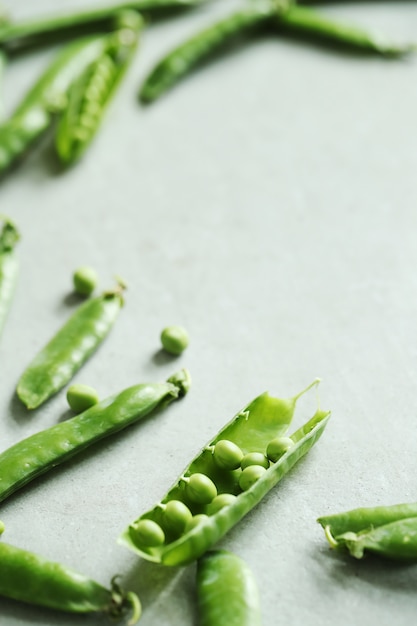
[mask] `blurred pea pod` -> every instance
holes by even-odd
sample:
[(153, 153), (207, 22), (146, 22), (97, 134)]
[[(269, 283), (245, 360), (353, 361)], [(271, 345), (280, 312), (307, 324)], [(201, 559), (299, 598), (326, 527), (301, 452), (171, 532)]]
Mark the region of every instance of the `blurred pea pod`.
[(62, 164), (69, 165), (75, 163), (82, 155), (94, 137), (100, 125), (105, 109), (109, 103), (133, 58), (136, 50), (143, 21), (139, 14), (132, 11), (123, 11), (117, 15), (116, 21), (117, 29), (109, 40), (109, 44), (105, 52), (91, 63), (70, 86), (67, 92), (67, 104), (60, 117), (56, 132), (55, 140), (56, 152)]
[(317, 379), (309, 387), (292, 398), (284, 399), (273, 397), (266, 392), (256, 398), (217, 434), (215, 438), (196, 456), (161, 501), (130, 524), (118, 541), (145, 559), (171, 566), (184, 565), (200, 557), (245, 516), (318, 441), (329, 419), (329, 412), (318, 409), (313, 417), (291, 435), (291, 444), (272, 460), (266, 456), (269, 443), (283, 437), (290, 426), (298, 399), (311, 387), (319, 383)]
[(18, 272), (18, 261), (15, 249), (16, 244), (20, 237), (19, 233), (16, 227), (8, 218), (0, 216), (0, 221), (3, 221), (3, 226), (0, 235), (0, 332), (2, 331), (10, 306), (16, 284)]
[(417, 503), (369, 508), (360, 508), (337, 514), (320, 517), (317, 521), (322, 525), (327, 539), (332, 548), (350, 552), (350, 556), (361, 559), (366, 551), (392, 560), (417, 562)]
[(11, 53), (23, 51), (33, 46), (45, 45), (57, 41), (61, 42), (65, 38), (94, 33), (102, 33), (113, 28), (113, 20), (121, 10), (134, 10), (140, 12), (145, 18), (153, 20), (159, 17), (197, 7), (208, 0), (137, 0), (128, 2), (122, 2), (102, 8), (78, 11), (74, 13), (53, 16), (40, 19), (15, 22), (0, 27), (0, 46)]

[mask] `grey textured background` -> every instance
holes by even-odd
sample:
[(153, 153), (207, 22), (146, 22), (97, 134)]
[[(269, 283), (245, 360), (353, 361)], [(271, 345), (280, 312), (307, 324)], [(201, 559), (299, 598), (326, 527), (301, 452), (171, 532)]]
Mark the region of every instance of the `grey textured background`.
[[(374, 561), (354, 562), (329, 552), (316, 516), (360, 506), (416, 500), (417, 368), (417, 245), (416, 58), (398, 61), (353, 55), (272, 36), (238, 48), (194, 74), (152, 107), (139, 107), (135, 96), (141, 80), (165, 51), (227, 9), (225, 1), (155, 26), (145, 32), (142, 48), (107, 115), (101, 131), (82, 163), (64, 175), (58, 173), (48, 141), (0, 186), (0, 211), (13, 217), (21, 228), (21, 273), (15, 300), (0, 346), (1, 448), (56, 422), (67, 412), (64, 392), (29, 416), (12, 396), (20, 372), (71, 312), (71, 272), (79, 264), (91, 264), (99, 270), (102, 288), (109, 287), (116, 272), (129, 282), (126, 307), (107, 341), (75, 378), (97, 387), (101, 397), (143, 380), (163, 380), (181, 365), (190, 368), (194, 384), (189, 396), (153, 419), (140, 423), (32, 484), (1, 505), (0, 517), (7, 526), (5, 540), (73, 567), (105, 584), (116, 571), (140, 595), (144, 606), (142, 626), (196, 625), (194, 568), (167, 570), (141, 561), (114, 541), (126, 525), (159, 499), (203, 444), (248, 401), (266, 389), (275, 395), (291, 396), (319, 375), (321, 404), (334, 414), (322, 439), (303, 462), (220, 543), (248, 560), (260, 585), (265, 624), (401, 626), (415, 621), (417, 569), (386, 565)], [(389, 33), (400, 41), (415, 37), (417, 14), (415, 1), (327, 4), (327, 13)], [(0, 600), (0, 622), (9, 626), (101, 624), (102, 619), (65, 616)], [(5, 107), (10, 111), (47, 61), (50, 51), (15, 59), (4, 80)], [(177, 360), (158, 355), (160, 330), (171, 322), (184, 324), (192, 337), (189, 349)], [(4, 2), (21, 18), (56, 10), (54, 0)], [(314, 410), (314, 392), (300, 404), (300, 421)], [(86, 6), (87, 2), (61, 0), (60, 9)]]

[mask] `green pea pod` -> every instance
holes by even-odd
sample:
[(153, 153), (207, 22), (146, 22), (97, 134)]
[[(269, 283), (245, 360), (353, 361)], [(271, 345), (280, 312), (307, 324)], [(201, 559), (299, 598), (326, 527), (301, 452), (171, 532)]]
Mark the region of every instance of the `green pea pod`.
[(245, 8), (230, 15), (200, 32), (171, 52), (158, 63), (145, 80), (140, 91), (140, 97), (142, 101), (147, 103), (155, 100), (193, 69), (196, 65), (214, 53), (238, 35), (256, 30), (276, 19), (281, 9), (286, 3), (274, 1), (261, 1), (253, 3)]
[(417, 561), (417, 503), (382, 506), (370, 508), (360, 508), (333, 515), (320, 517), (318, 521), (322, 526), (331, 547), (343, 550), (348, 550), (352, 556), (359, 559), (363, 557), (365, 551), (373, 552), (387, 558), (402, 561)]
[(10, 306), (16, 284), (18, 272), (18, 261), (15, 249), (15, 246), (20, 237), (15, 225), (7, 218), (3, 218), (3, 227), (0, 233), (0, 333), (3, 328)]
[[(217, 463), (213, 451), (217, 442), (226, 440), (239, 447), (244, 455), (256, 453), (263, 458), (269, 442), (287, 431), (292, 420), (297, 400), (308, 389), (317, 383), (317, 379), (306, 390), (289, 399), (275, 398), (266, 393), (259, 396), (222, 429), (210, 443), (194, 459), (180, 478), (157, 505), (130, 524), (120, 537), (119, 542), (148, 560), (173, 566), (186, 564), (201, 556), (254, 507), (308, 451), (320, 437), (329, 419), (329, 413), (318, 409), (314, 416), (291, 436), (293, 444), (280, 458), (266, 469), (256, 464), (254, 473), (255, 479), (252, 485), (253, 473), (250, 467), (246, 469), (226, 470)], [(172, 501), (185, 505), (194, 517), (188, 525), (179, 532), (165, 512), (166, 504)], [(227, 504), (219, 509), (213, 507), (215, 493), (227, 498)], [(241, 478), (248, 469), (252, 478), (242, 491)], [(150, 532), (145, 536), (145, 522), (152, 527), (152, 537)], [(162, 529), (161, 533), (153, 532), (158, 528)]]
[(131, 11), (124, 11), (118, 15), (117, 22), (118, 29), (113, 40), (104, 54), (93, 61), (72, 84), (67, 93), (67, 105), (62, 113), (56, 132), (55, 141), (56, 150), (60, 161), (66, 165), (72, 164), (80, 158), (96, 134), (106, 107), (109, 103), (132, 60), (137, 47), (140, 31), (143, 25), (143, 20), (139, 15)]
[(68, 14), (54, 16), (41, 19), (18, 22), (14, 22), (7, 25), (0, 25), (0, 46), (11, 52), (20, 52), (34, 46), (49, 44), (64, 38), (78, 36), (82, 34), (101, 32), (112, 28), (112, 22), (122, 10), (136, 10), (148, 18), (153, 19), (173, 12), (186, 10), (198, 6), (208, 0), (137, 0), (128, 2), (122, 2), (102, 8), (86, 10)]
[(197, 595), (199, 614), (199, 626), (261, 626), (261, 616), (258, 587), (252, 572), (246, 563), (236, 555), (224, 550), (208, 551), (197, 563)]
[(114, 578), (109, 589), (75, 571), (55, 562), (49, 561), (38, 555), (2, 542), (0, 542), (0, 595), (33, 605), (46, 607), (70, 613), (103, 613), (114, 619), (124, 619), (127, 615), (131, 615), (129, 623), (134, 624), (139, 619), (141, 612), (141, 606), (138, 597), (132, 592), (124, 593)]
[(17, 395), (29, 410), (39, 406), (62, 388), (73, 376), (98, 347), (108, 334), (116, 320), (123, 303), (123, 284), (114, 289), (95, 298), (91, 298), (81, 305), (64, 325), (42, 350), (38, 354), (22, 374), (17, 387)]
[(190, 378), (187, 370), (182, 370), (163, 383), (150, 383), (133, 386), (112, 397), (106, 399), (74, 417), (24, 439), (0, 454), (0, 502), (31, 481), (56, 466), (66, 461), (89, 446), (104, 438), (117, 432), (138, 421), (152, 412), (163, 407), (186, 394), (190, 385)]
[(408, 53), (416, 49), (416, 44), (395, 45), (386, 38), (364, 30), (356, 26), (335, 21), (314, 10), (293, 4), (289, 9), (278, 16), (278, 27), (286, 32), (314, 37), (331, 43), (369, 52), (373, 52), (387, 56), (400, 56)]

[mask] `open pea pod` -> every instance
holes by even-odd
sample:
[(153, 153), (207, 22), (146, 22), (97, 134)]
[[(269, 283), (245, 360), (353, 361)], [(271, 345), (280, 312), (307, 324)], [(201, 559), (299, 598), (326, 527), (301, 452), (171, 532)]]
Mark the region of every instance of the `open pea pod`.
[(359, 508), (345, 512), (321, 517), (317, 520), (323, 527), (331, 548), (349, 552), (351, 556), (361, 559), (367, 551), (392, 560), (417, 562), (417, 503), (392, 505), (367, 508)]
[[(313, 417), (290, 437), (283, 437), (291, 423), (298, 398), (308, 389), (317, 384), (317, 379), (305, 390), (290, 399), (280, 399), (264, 393), (251, 402), (243, 411), (239, 412), (193, 460), (179, 479), (157, 505), (130, 524), (118, 541), (146, 559), (155, 562), (173, 566), (184, 565), (200, 557), (253, 508), (308, 451), (320, 437), (329, 419), (329, 412), (318, 409)], [(273, 462), (267, 458), (266, 453), (272, 442), (285, 442), (281, 455), (273, 455)], [(230, 449), (233, 462), (226, 458)]]

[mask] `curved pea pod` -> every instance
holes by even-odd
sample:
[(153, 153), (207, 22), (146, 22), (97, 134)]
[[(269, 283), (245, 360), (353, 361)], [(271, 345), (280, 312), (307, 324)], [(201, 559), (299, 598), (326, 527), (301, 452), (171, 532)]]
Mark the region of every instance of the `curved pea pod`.
[[(186, 564), (201, 556), (221, 538), (253, 508), (309, 450), (320, 437), (329, 419), (329, 413), (319, 409), (312, 418), (291, 436), (294, 445), (267, 469), (260, 468), (258, 479), (243, 492), (238, 481), (243, 472), (240, 468), (235, 470), (226, 470), (216, 465), (212, 449), (219, 440), (228, 440), (239, 446), (243, 453), (264, 453), (270, 440), (287, 432), (293, 417), (297, 399), (311, 387), (317, 384), (317, 379), (306, 390), (289, 399), (280, 399), (265, 393), (256, 398), (217, 434), (215, 438), (196, 456), (179, 479), (157, 505), (130, 524), (119, 538), (119, 542), (147, 560), (174, 566)], [(211, 507), (211, 503), (194, 501), (187, 489), (187, 479), (194, 474), (206, 476), (215, 486), (219, 495), (228, 494), (225, 507)], [(181, 501), (188, 507), (198, 523), (188, 525), (180, 535), (172, 532), (164, 517), (164, 506), (172, 500)], [(166, 540), (159, 545), (145, 546), (138, 540), (136, 528), (140, 521), (147, 519), (162, 527)]]
[(103, 32), (111, 28), (114, 18), (123, 10), (134, 10), (153, 20), (161, 16), (174, 12), (186, 10), (202, 4), (208, 0), (137, 0), (128, 2), (122, 2), (101, 8), (85, 10), (38, 19), (31, 19), (3, 25), (0, 22), (0, 46), (11, 53), (16, 51), (20, 52), (34, 46), (45, 45), (57, 41), (62, 42), (63, 38), (78, 36), (89, 33)]
[(87, 67), (96, 59), (103, 55), (107, 49), (109, 35), (87, 37), (69, 44), (57, 55), (48, 68), (29, 91), (13, 113), (11, 117), (0, 126), (0, 176), (4, 173), (28, 152), (27, 151), (45, 134), (50, 127), (56, 114), (65, 107), (66, 93), (71, 84), (80, 74)]
[(108, 334), (116, 320), (124, 301), (123, 294), (124, 284), (95, 298), (91, 298), (81, 305), (64, 325), (42, 350), (38, 354), (22, 374), (17, 387), (17, 395), (27, 408), (33, 409), (39, 406), (64, 386), (73, 376), (97, 348)]
[(131, 11), (124, 11), (117, 17), (117, 25), (118, 29), (114, 34), (105, 53), (90, 64), (72, 84), (67, 93), (67, 105), (62, 113), (56, 130), (55, 141), (56, 152), (62, 164), (69, 165), (75, 163), (82, 155), (93, 139), (100, 125), (105, 110), (115, 93), (122, 79), (134, 56), (139, 40), (139, 34), (143, 26), (143, 20), (139, 15)]
[(247, 564), (237, 555), (225, 550), (214, 550), (206, 553), (197, 563), (197, 595), (199, 615), (199, 626), (261, 626), (261, 616), (259, 594), (258, 588), (252, 572)]
[(416, 44), (397, 45), (391, 42), (385, 37), (367, 31), (357, 26), (336, 21), (314, 10), (292, 4), (289, 9), (278, 16), (277, 25), (286, 32), (308, 36), (336, 45), (340, 45), (350, 48), (392, 57), (401, 56), (416, 50)]
[(262, 1), (254, 2), (244, 9), (230, 15), (200, 32), (173, 50), (157, 64), (145, 80), (140, 89), (140, 99), (147, 103), (154, 101), (177, 82), (203, 60), (209, 57), (234, 38), (244, 33), (248, 33), (276, 20), (279, 10), (279, 3)]
[(101, 439), (121, 430), (185, 395), (190, 387), (190, 376), (186, 370), (181, 370), (163, 383), (149, 383), (136, 385), (102, 401), (74, 417), (24, 439), (0, 454), (0, 502), (40, 475), (71, 458), (78, 453)]
[(49, 561), (34, 553), (0, 542), (0, 595), (12, 599), (33, 605), (46, 607), (61, 611), (72, 613), (102, 613), (118, 620), (123, 619), (130, 614), (130, 624), (136, 623), (141, 613), (141, 607), (138, 597), (132, 592), (124, 593), (114, 578), (109, 589), (77, 572), (58, 563)]
[(347, 550), (353, 556), (359, 559), (363, 557), (365, 551), (372, 552), (390, 559), (405, 561), (417, 561), (417, 503), (411, 503), (384, 507), (360, 508), (337, 514), (321, 517), (317, 520), (322, 526), (331, 547), (335, 549)]
[(18, 274), (18, 260), (15, 249), (16, 244), (20, 237), (16, 226), (7, 218), (0, 218), (3, 219), (3, 227), (0, 236), (0, 332), (2, 331), (10, 306), (15, 288)]

